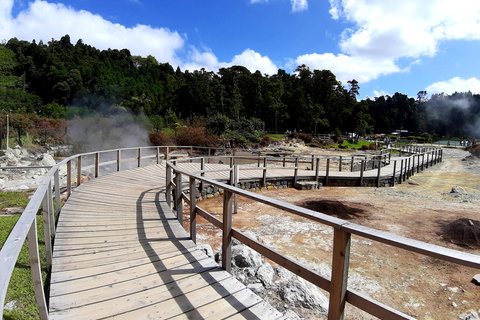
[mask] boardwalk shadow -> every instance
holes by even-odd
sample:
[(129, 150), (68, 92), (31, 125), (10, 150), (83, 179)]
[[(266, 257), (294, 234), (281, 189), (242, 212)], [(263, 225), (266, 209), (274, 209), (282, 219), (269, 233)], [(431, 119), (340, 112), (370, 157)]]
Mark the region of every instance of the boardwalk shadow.
[[(209, 310), (207, 315), (212, 315), (211, 311), (220, 313), (222, 319), (236, 314), (223, 315), (221, 311), (217, 310), (220, 297), (222, 297), (225, 305), (230, 305), (228, 309), (234, 308), (237, 313), (241, 313), (247, 319), (259, 319), (259, 317), (247, 308), (263, 302), (259, 300), (252, 304), (252, 299), (247, 299), (251, 302), (245, 305), (244, 301), (240, 301), (234, 294), (246, 289), (242, 284), (231, 286), (233, 277), (221, 268), (202, 251), (192, 247), (193, 243), (188, 234), (182, 227), (164, 199), (165, 190), (151, 189), (143, 192), (138, 199), (136, 216), (138, 237), (141, 244), (155, 268), (159, 277), (165, 285), (171, 296), (168, 300), (176, 304), (189, 319), (202, 319), (206, 316), (198, 309), (204, 307)], [(151, 219), (151, 212), (147, 218), (143, 204), (154, 195), (158, 218), (153, 218), (161, 223), (165, 232), (165, 238), (148, 238), (145, 223)], [(176, 252), (172, 252), (172, 255), (184, 255), (182, 264), (169, 267), (164, 252), (156, 252), (154, 243), (160, 241), (170, 241), (174, 246)], [(178, 280), (180, 275), (181, 279), (190, 278), (194, 281), (198, 281), (198, 275), (203, 280), (200, 285), (180, 284)], [(212, 292), (212, 288), (216, 295), (208, 294), (213, 297), (206, 303), (204, 298), (205, 292)], [(223, 285), (227, 281), (228, 288)], [(242, 292), (239, 296), (245, 296)], [(194, 300), (203, 301), (199, 303)], [(208, 308), (211, 303), (212, 307)]]

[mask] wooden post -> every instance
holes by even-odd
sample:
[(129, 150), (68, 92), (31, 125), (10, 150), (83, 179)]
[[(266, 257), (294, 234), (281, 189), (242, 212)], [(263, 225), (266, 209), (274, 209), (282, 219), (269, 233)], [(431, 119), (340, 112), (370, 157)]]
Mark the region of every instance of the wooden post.
[(363, 185), (364, 168), (364, 164), (365, 160), (361, 160), (360, 176), (360, 187), (364, 186)]
[(294, 175), (294, 179), (293, 186), (294, 188), (297, 182), (298, 176), (298, 164), (299, 162), (298, 157), (296, 157), (295, 162)]
[(165, 158), (167, 161), (170, 159), (169, 154), (169, 148), (167, 145), (166, 149), (166, 153)]
[(260, 167), (260, 161), (261, 157), (260, 156), (260, 152), (258, 155), (257, 167)]
[(170, 166), (171, 165), (167, 163), (166, 166), (166, 202), (169, 208), (170, 207), (171, 209), (171, 199), (172, 194), (171, 192), (172, 170)]
[(177, 218), (179, 222), (182, 226), (183, 228), (183, 208), (182, 187), (182, 174), (178, 172), (175, 172), (175, 182), (176, 186), (175, 199), (175, 207), (177, 214)]
[(378, 188), (380, 185), (381, 168), (381, 159), (378, 166), (377, 176), (377, 180), (376, 185)]
[(319, 172), (319, 168), (320, 158), (316, 158), (315, 176), (315, 182), (318, 183)]
[(190, 157), (193, 157), (193, 146), (190, 146)]
[(39, 314), (41, 320), (48, 320), (48, 310), (46, 302), (44, 290), (40, 265), (39, 261), (40, 261), (38, 246), (38, 240), (36, 219), (34, 219), (27, 236), (27, 239), (29, 254), (32, 277), (34, 287), (35, 297)]
[(159, 148), (157, 145), (156, 152), (156, 156), (157, 164), (160, 164), (160, 153)]
[(190, 237), (193, 242), (196, 243), (196, 196), (195, 179), (191, 176), (189, 180), (190, 187), (189, 192), (190, 190)]
[(425, 154), (427, 155), (426, 165), (426, 169), (428, 169), (429, 165), (429, 153)]
[(407, 179), (409, 179), (411, 175), (411, 155), (408, 159), (406, 173), (407, 175)]
[[(201, 160), (200, 168), (201, 170), (201, 176), (205, 176), (205, 171), (204, 173), (205, 167), (205, 157), (202, 157)], [(203, 193), (204, 183), (203, 181), (200, 181), (199, 190), (201, 195)]]
[(138, 167), (141, 167), (141, 148), (138, 148), (138, 158), (137, 156), (138, 162)]
[(399, 181), (399, 184), (403, 183), (402, 182), (403, 165), (404, 160), (402, 158), (401, 162), (400, 169), (399, 179), (400, 177)]
[(352, 173), (354, 170), (354, 158), (352, 155), (351, 160), (351, 166), (350, 167)]
[(425, 153), (422, 153), (422, 161), (421, 170), (423, 173), (424, 168), (425, 158)]
[(119, 148), (117, 151), (117, 172), (119, 172), (121, 168), (121, 151)]
[(263, 176), (262, 179), (262, 186), (263, 188), (267, 188), (266, 182), (267, 178), (267, 157), (265, 157), (264, 160)]
[(45, 245), (46, 257), (47, 269), (50, 269), (52, 264), (52, 247), (50, 223), (50, 219), (48, 213), (48, 199), (47, 194), (49, 193), (45, 193), (42, 204), (43, 225), (44, 227), (44, 237)]
[(411, 176), (414, 176), (415, 170), (415, 157), (417, 155), (412, 156), (412, 169), (411, 169), (412, 171)]
[(328, 317), (329, 320), (338, 320), (343, 319), (346, 300), (346, 294), (348, 277), (349, 259), (350, 252), (351, 234), (342, 230), (334, 229), (333, 259), (332, 262), (332, 272), (330, 288), (330, 293)]
[(231, 233), (232, 227), (232, 204), (233, 194), (228, 190), (224, 190), (223, 211), (223, 219), (222, 242), (222, 268), (229, 272), (231, 271), (231, 247), (232, 237)]
[(67, 163), (67, 200), (70, 196), (72, 191), (71, 178), (71, 161), (70, 159)]
[(330, 158), (327, 158), (326, 167), (325, 185), (326, 187), (328, 184), (329, 172), (330, 162)]
[[(55, 214), (53, 206), (52, 181), (50, 180), (46, 195), (47, 195), (47, 204), (48, 204), (47, 208), (49, 220), (50, 229), (51, 241), (53, 245), (53, 240), (55, 236), (56, 231), (55, 228)], [(52, 251), (53, 253), (53, 249), (52, 247)]]
[(55, 192), (56, 214), (59, 214), (61, 210), (61, 206), (60, 187), (59, 173), (59, 169), (55, 171), (54, 176), (54, 184)]
[[(234, 165), (233, 169), (234, 175), (234, 187), (237, 187), (239, 182), (239, 167), (238, 165)], [(238, 212), (238, 196), (235, 192), (234, 196), (234, 200), (233, 198), (234, 203), (233, 210), (233, 214), (237, 214)]]
[(343, 171), (342, 170), (342, 156), (340, 156), (339, 159), (339, 172)]
[(407, 175), (408, 171), (407, 173), (408, 162), (406, 158), (405, 160), (405, 166), (403, 170), (404, 170), (403, 181), (406, 181), (407, 177)]
[(313, 172), (314, 167), (315, 157), (313, 154), (311, 157), (311, 169)]
[(96, 179), (99, 175), (99, 153), (97, 153), (99, 152), (95, 153), (95, 177)]
[(286, 167), (286, 157), (287, 156), (283, 155), (283, 167)]
[(80, 186), (81, 184), (81, 176), (82, 160), (82, 156), (78, 156), (77, 165), (77, 186)]
[(417, 167), (416, 169), (418, 174), (420, 171), (420, 154), (417, 154)]

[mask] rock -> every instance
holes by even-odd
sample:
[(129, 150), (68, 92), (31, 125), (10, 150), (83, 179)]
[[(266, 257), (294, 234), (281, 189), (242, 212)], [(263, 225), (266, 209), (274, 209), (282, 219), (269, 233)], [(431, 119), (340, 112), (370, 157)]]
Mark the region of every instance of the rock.
[(290, 310), (289, 310), (284, 314), (284, 318), (287, 320), (301, 320), (301, 319), (294, 311)]
[(329, 301), (320, 291), (316, 286), (306, 281), (301, 278), (296, 277), (296, 279), (294, 279), (283, 286), (280, 291), (280, 295), (282, 299), (297, 306), (300, 305), (305, 308), (317, 310), (324, 314), (326, 314), (328, 310)]
[(270, 288), (274, 285), (274, 281), (273, 280), (275, 272), (272, 266), (268, 263), (263, 263), (257, 271), (256, 273), (256, 277), (261, 281), (266, 288)]
[(44, 154), (43, 154), (41, 159), (38, 160), (40, 160), (38, 165), (41, 166), (52, 166), (56, 164), (56, 162), (52, 156), (50, 154), (46, 153)]
[(459, 319), (464, 320), (469, 320), (480, 319), (479, 314), (475, 311), (471, 311), (471, 312), (459, 315)]
[(458, 292), (458, 288), (456, 287), (447, 287), (447, 290), (451, 292), (455, 292), (454, 293)]
[(197, 248), (202, 251), (210, 258), (214, 259), (214, 254), (213, 250), (210, 245), (206, 244), (201, 244), (203, 245), (197, 245)]
[(466, 195), (467, 193), (464, 188), (463, 188), (459, 186), (455, 186), (451, 189), (451, 193), (462, 195)]
[(257, 267), (261, 266), (263, 262), (262, 260), (262, 256), (258, 253), (250, 248), (244, 245), (236, 245), (232, 246), (231, 255), (231, 262), (233, 267), (245, 268), (250, 267)]
[(17, 308), (16, 302), (17, 303), (15, 300), (12, 300), (5, 304), (4, 309), (7, 310), (12, 310)]
[(318, 186), (316, 182), (314, 181), (300, 181), (295, 184), (295, 189), (300, 190), (307, 190), (318, 189)]
[(3, 189), (5, 186), (5, 180), (4, 179), (0, 179), (0, 189)]
[(472, 282), (472, 283), (476, 284), (474, 285), (480, 286), (480, 274), (477, 274), (473, 277)]
[(274, 269), (275, 273), (276, 273), (280, 283), (284, 283), (290, 281), (295, 276), (293, 273), (282, 267), (276, 266)]
[(266, 289), (265, 288), (261, 283), (252, 283), (254, 284), (250, 284), (246, 287), (255, 293), (258, 294), (265, 292)]

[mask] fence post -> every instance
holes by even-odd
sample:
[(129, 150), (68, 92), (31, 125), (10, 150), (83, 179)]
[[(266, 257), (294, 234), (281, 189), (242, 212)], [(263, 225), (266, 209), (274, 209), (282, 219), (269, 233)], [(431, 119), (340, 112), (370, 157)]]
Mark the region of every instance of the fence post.
[[(205, 167), (205, 157), (202, 157), (201, 160), (200, 168), (201, 172), (201, 176), (205, 176), (205, 171), (204, 173)], [(201, 195), (203, 193), (204, 183), (203, 181), (200, 181), (199, 190)]]
[(298, 164), (299, 162), (298, 157), (296, 157), (295, 162), (294, 175), (294, 179), (293, 186), (294, 188), (297, 182), (298, 176)]
[(44, 227), (44, 237), (45, 245), (46, 257), (47, 269), (50, 269), (52, 264), (52, 241), (50, 225), (50, 219), (48, 211), (49, 204), (48, 203), (48, 192), (46, 192), (43, 199), (42, 206), (43, 225)]
[(377, 179), (376, 186), (379, 187), (380, 185), (381, 168), (381, 159), (379, 162), (377, 174)]
[(190, 190), (190, 237), (193, 242), (196, 243), (196, 196), (195, 179), (191, 176), (189, 180), (190, 187), (189, 192)]
[(407, 159), (405, 159), (405, 163), (404, 172), (403, 181), (406, 181), (408, 172), (408, 163)]
[(318, 185), (319, 169), (320, 158), (316, 158), (315, 174), (315, 181)]
[(121, 163), (120, 159), (121, 161), (121, 151), (119, 148), (117, 151), (117, 172), (119, 172), (121, 168), (120, 161)]
[(160, 164), (160, 153), (159, 149), (160, 149), (157, 145), (156, 152), (156, 156), (157, 164)]
[(267, 176), (267, 157), (265, 157), (264, 160), (263, 176), (262, 179), (262, 186), (263, 188), (267, 188), (266, 182)]
[(177, 218), (180, 224), (183, 226), (183, 209), (182, 188), (182, 174), (178, 172), (175, 172), (175, 182), (176, 186), (175, 199), (175, 207), (177, 214)]
[(426, 168), (427, 170), (429, 166), (429, 153), (427, 153)]
[(169, 208), (171, 208), (171, 198), (172, 194), (171, 191), (172, 187), (171, 186), (172, 174), (172, 170), (169, 163), (167, 161), (166, 166), (166, 202)]
[(412, 156), (412, 169), (411, 169), (412, 171), (411, 176), (414, 176), (415, 172), (415, 156), (416, 155)]
[(342, 170), (342, 156), (339, 156), (339, 172), (343, 171)]
[(52, 184), (51, 179), (48, 186), (47, 195), (47, 201), (48, 206), (47, 207), (49, 219), (51, 241), (53, 245), (53, 240), (55, 236), (56, 231), (55, 228), (55, 213), (53, 205), (53, 204)]
[(231, 247), (232, 237), (231, 233), (232, 227), (232, 204), (233, 194), (228, 190), (224, 190), (223, 211), (223, 219), (222, 242), (222, 268), (229, 272), (231, 271)]
[(72, 191), (71, 178), (71, 161), (70, 159), (67, 163), (67, 200), (70, 196)]
[(95, 155), (95, 178), (97, 178), (99, 174), (99, 155), (98, 151)]
[(404, 160), (402, 158), (400, 166), (399, 183), (400, 185), (402, 182), (403, 166), (403, 164)]
[(37, 227), (36, 219), (34, 219), (27, 236), (27, 239), (29, 254), (32, 277), (34, 287), (35, 297), (40, 318), (40, 319), (44, 320), (48, 319), (48, 310), (46, 302), (43, 284), (42, 277), (41, 269), (39, 261), (40, 261), (38, 246), (38, 242)]
[(313, 172), (314, 168), (315, 156), (313, 155), (311, 155), (311, 169)]
[(55, 200), (56, 206), (55, 210), (56, 214), (59, 214), (61, 210), (61, 206), (60, 187), (59, 173), (59, 169), (58, 167), (54, 174), (54, 180), (55, 196)]
[(393, 186), (395, 186), (396, 171), (397, 161), (398, 160), (394, 160), (393, 169)]
[(80, 186), (81, 184), (81, 174), (82, 160), (82, 156), (80, 156), (82, 155), (78, 156), (77, 165), (77, 186)]
[[(237, 187), (239, 182), (239, 167), (238, 165), (234, 165), (233, 169), (234, 175), (234, 187)], [(238, 212), (238, 196), (235, 192), (234, 197), (234, 201), (233, 214), (237, 214)]]
[(346, 294), (348, 277), (349, 259), (350, 252), (351, 234), (345, 231), (338, 229), (334, 229), (333, 257), (332, 264), (332, 272), (330, 288), (330, 293), (328, 317), (329, 320), (336, 320), (343, 319), (346, 300)]
[(167, 146), (166, 149), (166, 153), (165, 158), (168, 162), (169, 158), (170, 160), (169, 155), (169, 147)]
[(362, 160), (361, 161), (360, 176), (360, 187), (364, 186), (363, 185), (363, 181), (364, 169), (364, 162), (366, 161)]
[(330, 162), (330, 158), (327, 158), (326, 167), (325, 185), (326, 187), (328, 184), (329, 172)]
[(138, 167), (141, 167), (141, 148), (138, 148)]
[(352, 155), (351, 159), (351, 163), (350, 170), (352, 173), (354, 170), (354, 158)]

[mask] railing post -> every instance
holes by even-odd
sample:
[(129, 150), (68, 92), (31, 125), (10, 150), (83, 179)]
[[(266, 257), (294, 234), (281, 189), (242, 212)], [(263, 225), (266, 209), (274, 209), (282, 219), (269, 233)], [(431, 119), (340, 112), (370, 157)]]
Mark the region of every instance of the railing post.
[(352, 155), (351, 159), (351, 163), (350, 170), (352, 173), (354, 170), (354, 158)]
[(399, 181), (399, 184), (402, 184), (402, 180), (403, 168), (403, 164), (404, 160), (402, 158), (400, 166), (400, 170), (399, 179), (400, 177)]
[(171, 193), (172, 187), (171, 188), (172, 175), (172, 169), (169, 163), (167, 161), (166, 166), (166, 202), (169, 208), (171, 208), (172, 192)]
[[(205, 171), (204, 173), (205, 167), (205, 157), (202, 157), (201, 160), (200, 168), (201, 172), (201, 176), (205, 176)], [(204, 183), (203, 181), (200, 181), (199, 190), (201, 195), (203, 193)]]
[(193, 157), (193, 146), (190, 146), (190, 157)]
[(189, 180), (190, 187), (189, 192), (190, 190), (190, 237), (193, 242), (196, 243), (196, 196), (195, 179), (191, 176)]
[(138, 148), (138, 166), (140, 169), (141, 165), (141, 148)]
[(82, 155), (78, 156), (77, 165), (77, 186), (80, 186), (81, 184), (81, 176), (82, 160), (82, 156), (80, 156)]
[(393, 169), (393, 186), (395, 186), (396, 171), (397, 161), (398, 160), (394, 160)]
[(377, 179), (376, 186), (379, 187), (380, 185), (381, 168), (381, 160), (379, 160), (379, 162), (377, 174)]
[(56, 208), (55, 212), (58, 214), (60, 213), (61, 209), (61, 205), (60, 186), (59, 171), (59, 167), (55, 172), (54, 175), (54, 179), (55, 197)]
[(325, 185), (326, 187), (328, 184), (329, 173), (330, 163), (330, 158), (327, 158), (326, 167)]
[[(239, 167), (238, 165), (234, 165), (233, 169), (233, 173), (234, 179), (233, 177), (234, 183), (234, 187), (237, 187), (239, 182)], [(238, 196), (235, 192), (233, 200), (234, 202), (233, 210), (233, 214), (237, 214), (238, 212)]]
[(67, 199), (69, 198), (72, 192), (71, 177), (71, 161), (70, 159), (67, 163)]
[(320, 158), (316, 158), (315, 174), (315, 181), (318, 185), (319, 169)]
[(160, 164), (160, 149), (159, 151), (160, 147), (158, 145), (156, 148), (156, 158), (157, 164)]
[(408, 159), (407, 163), (407, 167), (406, 171), (407, 179), (409, 179), (411, 174), (411, 155)]
[(287, 156), (283, 155), (283, 167), (286, 167), (286, 157)]
[[(46, 194), (47, 196), (47, 208), (49, 220), (50, 230), (51, 242), (53, 245), (53, 240), (55, 236), (56, 231), (55, 228), (55, 213), (53, 205), (53, 201), (52, 184), (51, 180), (50, 180)], [(52, 250), (53, 252), (53, 247)]]
[(412, 156), (412, 169), (411, 169), (412, 171), (411, 176), (414, 176), (415, 172), (415, 156), (416, 155)]
[(232, 206), (233, 194), (228, 190), (224, 190), (223, 209), (223, 219), (222, 242), (222, 268), (229, 272), (231, 271), (231, 247), (232, 237), (231, 233), (232, 227)]
[(426, 169), (428, 169), (429, 165), (429, 153), (425, 154), (427, 155), (426, 165)]
[(350, 250), (351, 234), (345, 231), (338, 229), (334, 229), (333, 257), (332, 264), (332, 272), (330, 288), (329, 308), (328, 315), (328, 320), (338, 320), (343, 319), (346, 300), (346, 295), (348, 276), (349, 260)]
[(169, 147), (167, 146), (166, 149), (166, 153), (165, 158), (168, 162), (169, 158), (170, 160), (169, 155)]
[(50, 269), (52, 264), (52, 239), (50, 225), (50, 219), (48, 209), (49, 206), (48, 201), (48, 192), (46, 192), (43, 199), (42, 206), (42, 214), (43, 218), (44, 234), (45, 245), (46, 257), (47, 269)]
[(342, 170), (342, 167), (343, 157), (341, 156), (339, 156), (339, 172), (343, 171)]
[(121, 151), (119, 148), (117, 151), (117, 172), (119, 172), (121, 168)]
[(97, 153), (99, 152), (95, 153), (95, 177), (96, 179), (99, 175), (99, 153)]
[(267, 188), (266, 182), (267, 178), (267, 157), (265, 157), (264, 160), (263, 176), (262, 179), (262, 186), (263, 188)]
[(183, 208), (182, 187), (182, 174), (178, 172), (175, 172), (175, 182), (176, 186), (175, 195), (175, 207), (177, 214), (177, 218), (180, 224), (183, 226)]
[(44, 289), (43, 285), (41, 269), (39, 261), (40, 261), (38, 246), (38, 242), (37, 227), (36, 219), (34, 219), (27, 236), (27, 239), (29, 254), (32, 277), (34, 287), (35, 297), (39, 314), (41, 320), (48, 320), (48, 310), (46, 302)]
[(364, 186), (363, 185), (364, 168), (364, 164), (365, 160), (361, 160), (360, 176), (360, 187)]
[(311, 169), (313, 172), (314, 168), (315, 156), (313, 155), (311, 155)]
[(295, 162), (294, 175), (294, 179), (293, 186), (294, 188), (297, 182), (298, 176), (298, 164), (299, 162), (298, 157), (296, 157)]

